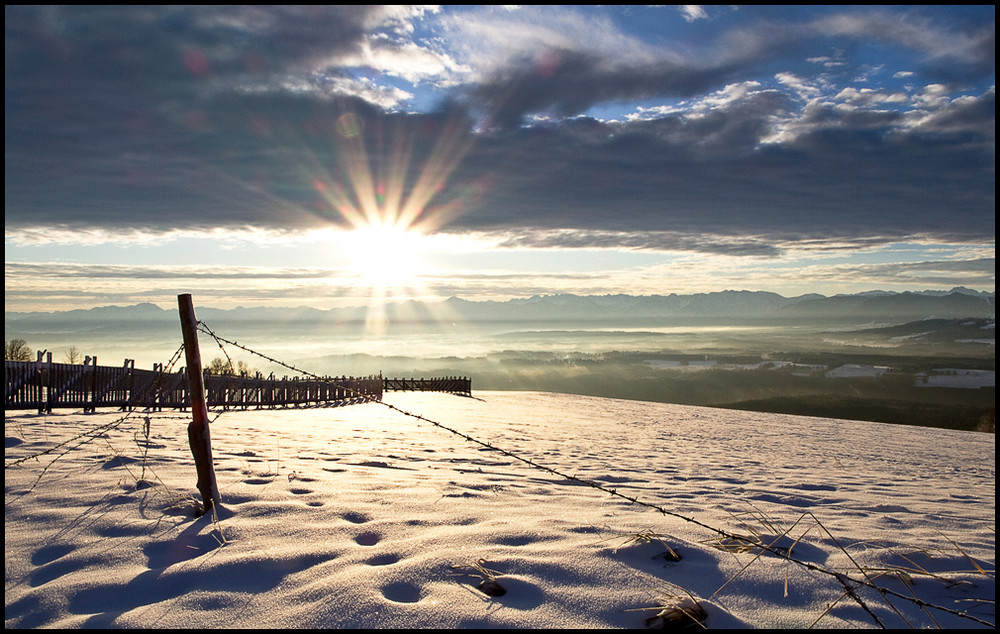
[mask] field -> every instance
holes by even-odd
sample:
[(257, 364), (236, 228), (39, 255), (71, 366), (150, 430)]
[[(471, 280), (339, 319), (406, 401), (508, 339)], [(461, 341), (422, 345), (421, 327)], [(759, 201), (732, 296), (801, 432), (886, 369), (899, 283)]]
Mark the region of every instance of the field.
[(476, 391), (476, 398), (396, 392), (385, 399), (419, 419), (375, 403), (327, 409), (270, 410), (223, 413), (211, 426), (222, 506), (216, 516), (193, 517), (194, 471), (182, 414), (164, 413), (123, 420), (118, 413), (5, 416), (5, 627), (137, 627), (554, 628), (655, 626), (674, 615), (715, 628), (888, 627), (991, 627), (995, 620), (995, 436), (987, 434), (544, 393)]
[(539, 390), (614, 398), (717, 407), (955, 429), (989, 431), (993, 429), (995, 396), (994, 356), (954, 356), (946, 353), (928, 357), (865, 351), (801, 351), (762, 353), (707, 350), (698, 353), (663, 350), (580, 353), (524, 351), (501, 352), (474, 358), (420, 359), (358, 355), (320, 361), (328, 366), (348, 367), (359, 374), (379, 368), (393, 376), (472, 376), (474, 388), (495, 390)]

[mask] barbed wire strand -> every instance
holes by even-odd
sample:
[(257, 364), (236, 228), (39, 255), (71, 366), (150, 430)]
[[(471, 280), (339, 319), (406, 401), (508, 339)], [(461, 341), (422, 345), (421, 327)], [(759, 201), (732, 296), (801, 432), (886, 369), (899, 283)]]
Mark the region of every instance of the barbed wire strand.
[[(789, 552), (758, 542), (749, 544), (747, 538), (676, 512), (589, 480), (580, 478), (475, 437), (419, 414), (413, 413), (369, 395), (360, 395), (367, 401), (378, 403), (405, 416), (421, 421), (448, 432), (463, 439), (560, 478), (588, 486), (603, 493), (655, 511), (665, 516), (676, 518), (716, 534), (722, 538), (744, 543), (768, 552), (813, 572), (828, 575), (837, 581), (845, 590), (875, 621), (881, 627), (885, 628), (879, 618), (856, 593), (855, 589), (862, 586), (874, 590), (884, 598), (892, 610), (897, 611), (887, 597), (892, 596), (919, 606), (938, 610), (991, 627), (996, 625), (964, 612), (928, 602), (913, 596), (900, 593), (879, 585), (867, 578), (862, 579), (793, 557)], [(199, 330), (214, 338), (220, 346), (225, 343), (288, 369), (319, 380), (327, 381), (339, 387), (353, 391), (349, 386), (338, 384), (333, 380), (305, 370), (218, 335), (203, 322), (198, 321)], [(867, 576), (863, 569), (855, 563), (859, 570)]]

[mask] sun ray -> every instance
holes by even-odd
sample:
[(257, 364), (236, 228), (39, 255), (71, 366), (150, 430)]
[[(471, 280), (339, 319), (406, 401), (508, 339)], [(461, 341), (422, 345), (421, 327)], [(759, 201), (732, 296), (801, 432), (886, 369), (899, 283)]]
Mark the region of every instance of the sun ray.
[[(335, 161), (325, 172), (314, 172), (313, 189), (333, 214), (332, 219), (347, 231), (339, 248), (348, 261), (347, 272), (357, 289), (365, 289), (368, 296), (369, 330), (385, 328), (386, 304), (394, 300), (423, 293), (422, 277), (428, 273), (427, 253), (429, 236), (465, 210), (468, 202), (475, 199), (477, 186), (456, 188), (451, 198), (441, 199), (450, 178), (470, 149), (473, 137), (462, 119), (428, 118), (422, 128), (386, 129), (382, 126), (403, 126), (389, 118), (363, 119), (350, 111), (339, 117), (334, 127)], [(434, 139), (428, 148), (420, 147), (424, 138)]]

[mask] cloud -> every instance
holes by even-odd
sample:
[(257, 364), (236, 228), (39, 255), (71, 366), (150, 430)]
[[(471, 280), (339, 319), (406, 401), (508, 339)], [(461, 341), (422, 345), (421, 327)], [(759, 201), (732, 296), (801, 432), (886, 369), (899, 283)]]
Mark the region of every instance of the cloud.
[(948, 101), (935, 108), (915, 112), (911, 117), (914, 134), (933, 135), (942, 139), (964, 140), (969, 143), (979, 143), (984, 152), (995, 152), (995, 87), (978, 97), (964, 96)]
[(487, 114), (492, 125), (508, 129), (519, 126), (527, 114), (552, 113), (558, 116), (575, 116), (583, 113), (596, 104), (618, 100), (633, 100), (665, 96), (687, 97), (715, 88), (735, 75), (736, 67), (728, 64), (704, 67), (677, 64), (667, 61), (621, 65), (612, 63), (592, 53), (562, 49), (545, 50), (544, 60), (524, 59), (496, 73), (489, 81), (478, 84), (469, 93), (474, 108), (482, 108)]
[[(304, 96), (262, 96), (205, 103), (202, 127), (188, 127), (183, 120), (150, 128), (140, 144), (134, 136), (104, 138), (99, 152), (63, 145), (60, 153), (39, 152), (29, 138), (8, 148), (5, 225), (13, 232), (20, 226), (105, 227), (170, 230), (180, 227), (311, 227), (343, 222), (335, 206), (318, 186), (352, 192), (341, 166), (335, 121), (352, 113), (364, 128), (365, 159), (372, 175), (405, 166), (407, 183), (417, 182), (446, 126), (471, 148), (430, 201), (429, 208), (452, 207), (448, 230), (505, 230), (516, 227), (556, 230), (703, 233), (718, 235), (827, 236), (882, 235), (891, 240), (917, 232), (937, 232), (951, 239), (988, 238), (994, 234), (993, 203), (991, 93), (963, 99), (911, 123), (899, 114), (819, 105), (805, 108), (789, 123), (788, 98), (772, 90), (755, 89), (715, 96), (713, 108), (697, 107), (651, 120), (611, 123), (584, 119), (490, 135), (475, 135), (461, 111), (431, 115), (384, 114), (358, 100), (320, 101)], [(397, 145), (383, 135), (407, 140), (408, 160), (400, 165)], [(787, 134), (783, 144), (767, 144), (780, 122)]]
[[(899, 112), (817, 105), (788, 113), (788, 98), (767, 90), (748, 90), (703, 112), (697, 106), (651, 120), (612, 124), (580, 119), (553, 128), (526, 130), (481, 141), (468, 160), (480, 161), (490, 154), (517, 156), (500, 176), (508, 187), (484, 192), (478, 212), (461, 217), (458, 222), (498, 228), (518, 222), (549, 229), (586, 228), (605, 230), (707, 232), (713, 235), (830, 236), (884, 236), (887, 240), (926, 230), (953, 238), (990, 239), (995, 225), (990, 209), (993, 199), (991, 116), (993, 91), (947, 108), (936, 128), (931, 120), (914, 127)], [(780, 124), (791, 131), (782, 144), (766, 143)]]
[(816, 280), (851, 280), (856, 283), (870, 283), (878, 285), (902, 285), (914, 288), (951, 288), (963, 284), (981, 288), (993, 288), (995, 284), (995, 258), (982, 258), (970, 260), (956, 260), (845, 265), (816, 265), (804, 267), (795, 273)]
[[(514, 245), (682, 250), (769, 256), (792, 240), (897, 240), (912, 236), (992, 242), (995, 235), (995, 89), (958, 91), (949, 81), (992, 72), (992, 26), (957, 27), (899, 14), (858, 10), (806, 21), (761, 21), (685, 47), (671, 41), (649, 44), (622, 32), (612, 20), (565, 8), (475, 9), (444, 15), (396, 7), (349, 8), (15, 7), (5, 11), (5, 228), (8, 234), (38, 230), (145, 232), (255, 228), (297, 230), (347, 224), (340, 210), (392, 179), (405, 191), (427, 184), (419, 213), (452, 232), (495, 231)], [(798, 62), (808, 59), (849, 61), (853, 46), (870, 42), (920, 53), (906, 69), (910, 89), (862, 88), (833, 81), (838, 67)], [(404, 111), (419, 86), (448, 87), (435, 111)], [(580, 115), (600, 104), (641, 102), (633, 116), (615, 120)], [(414, 31), (433, 15), (437, 30), (418, 38)], [(364, 172), (372, 181), (362, 187), (355, 178)]]
[(743, 236), (728, 239), (721, 236), (662, 231), (639, 231), (635, 232), (559, 229), (509, 232), (502, 237), (497, 246), (508, 249), (619, 249), (685, 252), (690, 251), (709, 254), (774, 257), (780, 255), (781, 249), (771, 242), (750, 236)]
[(704, 7), (700, 5), (681, 5), (677, 8), (686, 21), (691, 22), (700, 19), (706, 19), (708, 15)]
[(470, 68), (469, 82), (480, 83), (513, 63), (525, 62), (537, 65), (539, 72), (548, 72), (555, 60), (549, 58), (549, 51), (588, 51), (599, 57), (615, 60), (630, 60), (644, 64), (677, 55), (663, 47), (652, 45), (622, 30), (610, 16), (603, 12), (585, 14), (578, 9), (556, 6), (519, 7), (515, 10), (486, 6), (480, 6), (443, 16), (440, 22), (440, 37), (446, 38), (455, 58)]
[(54, 262), (36, 263), (9, 263), (5, 264), (5, 276), (16, 278), (79, 278), (149, 280), (166, 279), (171, 280), (186, 279), (279, 280), (324, 279), (343, 272), (337, 269), (317, 267), (278, 267), (222, 266), (207, 268), (203, 265), (109, 265), (75, 264)]
[[(565, 116), (580, 115), (599, 103), (651, 98), (684, 98), (715, 89), (781, 60), (807, 56), (809, 50), (824, 50), (833, 40), (854, 47), (865, 41), (919, 52), (921, 65), (947, 80), (987, 75), (994, 72), (993, 27), (980, 25), (965, 30), (944, 28), (924, 19), (898, 13), (890, 15), (876, 11), (856, 11), (836, 14), (805, 22), (757, 21), (751, 25), (728, 30), (697, 50), (635, 44), (613, 24), (603, 23), (600, 37), (579, 27), (559, 29), (547, 25), (542, 31), (523, 16), (511, 17), (506, 24), (482, 25), (486, 18), (464, 17), (461, 27), (480, 36), (485, 31), (495, 34), (490, 40), (527, 30), (534, 35), (514, 37), (515, 43), (491, 46), (491, 62), (475, 64), (485, 72), (468, 91), (473, 105), (486, 111), (493, 125), (508, 127), (520, 125), (529, 114), (547, 113)], [(610, 35), (630, 45), (606, 44)], [(833, 63), (831, 58), (822, 54), (809, 59)], [(570, 21), (563, 13), (560, 20)], [(841, 60), (834, 65), (847, 65)]]
[(899, 46), (921, 53), (923, 62), (941, 72), (980, 73), (992, 72), (995, 68), (995, 26), (980, 24), (961, 29), (943, 27), (930, 18), (910, 13), (888, 13), (880, 11), (858, 11), (841, 13), (816, 19), (809, 26), (817, 35), (845, 37)]

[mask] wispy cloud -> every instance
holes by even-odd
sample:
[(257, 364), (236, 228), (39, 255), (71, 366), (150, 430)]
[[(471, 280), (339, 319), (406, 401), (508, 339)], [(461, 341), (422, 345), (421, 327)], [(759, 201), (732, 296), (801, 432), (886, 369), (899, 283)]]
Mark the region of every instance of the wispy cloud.
[(685, 20), (689, 22), (692, 22), (699, 19), (704, 19), (708, 17), (707, 11), (705, 9), (702, 5), (680, 5), (678, 8)]

